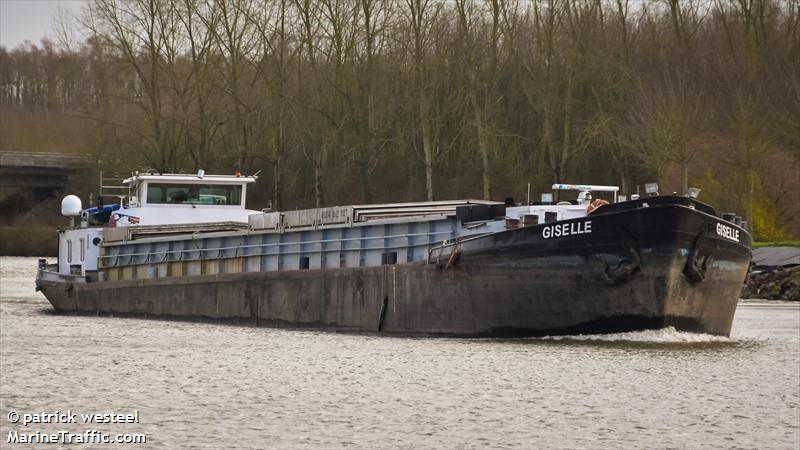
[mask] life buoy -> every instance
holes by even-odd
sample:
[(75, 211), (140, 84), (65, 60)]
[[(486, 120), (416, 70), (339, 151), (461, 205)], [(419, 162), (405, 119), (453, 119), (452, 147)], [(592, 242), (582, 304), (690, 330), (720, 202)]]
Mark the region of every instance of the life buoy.
[(601, 207), (609, 204), (609, 202), (603, 199), (596, 199), (591, 202), (587, 208), (587, 215), (592, 213)]

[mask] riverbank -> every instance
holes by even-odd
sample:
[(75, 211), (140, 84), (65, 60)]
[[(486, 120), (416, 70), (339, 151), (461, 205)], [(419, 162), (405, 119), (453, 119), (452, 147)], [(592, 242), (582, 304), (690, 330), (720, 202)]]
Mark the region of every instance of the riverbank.
[(773, 241), (753, 242), (752, 245), (753, 249), (759, 248), (770, 247), (800, 247), (800, 240), (787, 240), (785, 241)]
[(58, 241), (55, 227), (51, 226), (0, 226), (0, 255), (7, 256), (27, 256), (58, 255)]
[(770, 300), (800, 301), (800, 266), (792, 267), (779, 267), (752, 273), (747, 284), (742, 291), (741, 298), (754, 298)]

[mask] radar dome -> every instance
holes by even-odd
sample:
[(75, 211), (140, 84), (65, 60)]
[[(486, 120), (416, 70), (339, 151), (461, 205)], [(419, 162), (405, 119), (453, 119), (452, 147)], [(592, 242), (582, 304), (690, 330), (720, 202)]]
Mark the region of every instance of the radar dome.
[(82, 208), (82, 204), (80, 198), (75, 195), (67, 195), (62, 199), (61, 206), (61, 214), (64, 216), (79, 216), (81, 212)]

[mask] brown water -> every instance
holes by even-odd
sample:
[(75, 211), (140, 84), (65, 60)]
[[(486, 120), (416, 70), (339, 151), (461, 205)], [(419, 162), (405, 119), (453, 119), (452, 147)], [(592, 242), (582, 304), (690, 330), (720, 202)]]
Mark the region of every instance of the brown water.
[[(23, 433), (98, 430), (110, 433), (145, 433), (146, 445), (100, 445), (96, 447), (291, 448), (566, 448), (763, 448), (796, 449), (800, 446), (800, 304), (743, 302), (738, 307), (731, 339), (665, 330), (615, 335), (513, 340), (411, 339), (178, 322), (55, 315), (42, 295), (34, 292), (35, 258), (0, 258), (0, 448), (22, 448), (26, 445), (6, 443), (10, 430)], [(10, 423), (8, 413), (28, 414), (53, 411), (139, 413), (139, 423), (94, 425)]]

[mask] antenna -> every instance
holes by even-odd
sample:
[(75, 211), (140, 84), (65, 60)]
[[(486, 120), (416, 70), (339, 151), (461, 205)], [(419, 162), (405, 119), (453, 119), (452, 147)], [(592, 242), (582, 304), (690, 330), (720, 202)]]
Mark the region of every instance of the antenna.
[(526, 201), (526, 205), (530, 205), (530, 196), (531, 184), (529, 181), (527, 184), (527, 192)]

